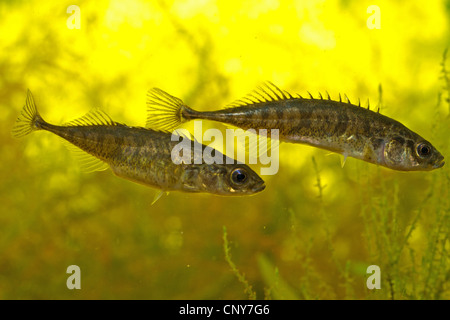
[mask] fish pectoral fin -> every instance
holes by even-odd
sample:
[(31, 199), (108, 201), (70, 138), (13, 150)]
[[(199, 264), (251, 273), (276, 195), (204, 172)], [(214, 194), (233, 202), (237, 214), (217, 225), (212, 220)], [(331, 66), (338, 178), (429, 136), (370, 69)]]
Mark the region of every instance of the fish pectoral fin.
[(152, 205), (158, 201), (164, 194), (164, 192), (167, 196), (169, 193), (169, 192), (162, 190), (161, 190), (156, 193), (154, 198), (151, 204)]
[(109, 165), (101, 160), (92, 155), (91, 155), (63, 139), (63, 144), (70, 150), (75, 158), (79, 164), (82, 171), (87, 173), (97, 171), (102, 171), (108, 169)]

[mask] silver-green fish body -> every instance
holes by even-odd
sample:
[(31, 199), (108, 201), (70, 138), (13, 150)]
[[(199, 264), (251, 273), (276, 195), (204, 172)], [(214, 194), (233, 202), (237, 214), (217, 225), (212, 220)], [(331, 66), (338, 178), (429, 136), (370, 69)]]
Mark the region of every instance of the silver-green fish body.
[(444, 158), (432, 144), (397, 121), (374, 111), (346, 102), (331, 100), (329, 96), (325, 99), (321, 96), (317, 99), (294, 96), (270, 83), (263, 86), (246, 97), (231, 104), (229, 108), (208, 112), (200, 112), (189, 107), (181, 100), (157, 88), (150, 90), (147, 101), (149, 113), (147, 124), (160, 129), (170, 130), (184, 122), (196, 119), (201, 119), (217, 121), (235, 126), (244, 129), (278, 129), (280, 141), (306, 144), (338, 153), (397, 170), (409, 171), (414, 170), (431, 170), (442, 167), (444, 163)]
[(240, 195), (253, 194), (261, 191), (265, 188), (264, 181), (247, 165), (228, 160), (224, 154), (222, 164), (218, 163), (207, 164), (203, 161), (198, 161), (198, 157), (202, 157), (202, 152), (206, 147), (202, 144), (199, 149), (193, 146), (198, 143), (180, 135), (180, 139), (188, 139), (192, 146), (190, 160), (182, 159), (180, 154), (172, 153), (173, 148), (178, 144), (179, 140), (171, 141), (172, 134), (140, 127), (130, 127), (113, 121), (110, 117), (100, 110), (94, 110), (83, 117), (62, 126), (52, 125), (43, 120), (37, 110), (31, 94), (28, 90), (27, 100), (22, 113), (18, 118), (12, 132), (15, 137), (21, 137), (35, 130), (44, 130), (54, 133), (99, 160), (97, 164), (93, 164), (94, 169), (104, 169), (108, 167), (118, 176), (148, 186), (154, 187), (166, 191), (202, 192), (223, 195)]

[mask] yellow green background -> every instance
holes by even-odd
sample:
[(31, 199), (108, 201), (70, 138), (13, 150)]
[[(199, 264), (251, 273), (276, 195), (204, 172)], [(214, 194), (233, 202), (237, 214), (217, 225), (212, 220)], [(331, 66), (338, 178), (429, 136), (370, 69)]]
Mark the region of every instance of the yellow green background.
[[(398, 172), (349, 158), (342, 169), (339, 157), (311, 147), (284, 143), (280, 147), (280, 170), (276, 176), (266, 176), (266, 191), (250, 197), (222, 197), (204, 194), (171, 193), (150, 206), (156, 191), (116, 177), (109, 171), (84, 174), (60, 139), (47, 132), (37, 132), (20, 140), (12, 139), (10, 131), (24, 103), (27, 87), (33, 92), (42, 117), (56, 125), (77, 118), (96, 106), (104, 109), (114, 120), (143, 127), (146, 116), (146, 91), (154, 86), (164, 89), (199, 110), (216, 110), (245, 95), (266, 80), (292, 93), (329, 93), (334, 98), (345, 93), (352, 100), (381, 107), (381, 113), (398, 120), (433, 143), (449, 162), (450, 152), (449, 84), (442, 67), (444, 50), (449, 46), (450, 1), (210, 1), (1, 1), (0, 6), (0, 173), (0, 299), (322, 299), (450, 299), (449, 235), (450, 187), (449, 164), (433, 172)], [(67, 266), (75, 264), (81, 268), (81, 290), (67, 290)], [(381, 267), (381, 290), (369, 290), (366, 286), (368, 265)], [(368, 5), (379, 6), (381, 29), (368, 29)], [(66, 22), (72, 15), (66, 11), (71, 4), (80, 6), (80, 29), (69, 29)]]

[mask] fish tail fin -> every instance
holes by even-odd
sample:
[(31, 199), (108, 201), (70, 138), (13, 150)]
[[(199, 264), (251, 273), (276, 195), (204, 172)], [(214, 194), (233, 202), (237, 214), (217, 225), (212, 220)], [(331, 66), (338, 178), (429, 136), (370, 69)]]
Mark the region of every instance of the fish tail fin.
[(23, 108), (12, 129), (12, 136), (18, 138), (25, 136), (33, 131), (42, 129), (42, 126), (45, 122), (40, 115), (38, 111), (33, 97), (30, 90), (28, 90), (25, 105)]
[(158, 88), (153, 88), (147, 92), (147, 107), (148, 115), (147, 117), (146, 128), (150, 128), (154, 130), (167, 131), (172, 131), (183, 123), (191, 120), (184, 117), (185, 111), (196, 112), (190, 108), (180, 99), (171, 95), (168, 93)]

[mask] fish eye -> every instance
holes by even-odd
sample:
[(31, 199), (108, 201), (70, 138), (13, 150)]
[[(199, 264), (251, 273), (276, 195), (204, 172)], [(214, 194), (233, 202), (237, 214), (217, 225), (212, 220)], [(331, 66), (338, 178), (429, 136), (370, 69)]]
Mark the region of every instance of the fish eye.
[(238, 185), (242, 185), (247, 182), (248, 178), (248, 176), (246, 170), (241, 168), (235, 168), (231, 173), (231, 181), (236, 184)]
[(418, 155), (422, 158), (430, 156), (431, 155), (432, 147), (424, 143), (420, 143), (417, 147), (417, 149), (416, 150)]

